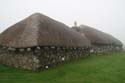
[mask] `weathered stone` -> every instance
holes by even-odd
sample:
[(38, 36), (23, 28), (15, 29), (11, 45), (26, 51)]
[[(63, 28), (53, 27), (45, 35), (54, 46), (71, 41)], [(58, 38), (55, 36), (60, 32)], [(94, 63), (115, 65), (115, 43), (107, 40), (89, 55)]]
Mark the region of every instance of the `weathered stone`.
[(47, 69), (50, 67), (46, 66), (44, 67)]
[(25, 50), (23, 49), (19, 49), (20, 52), (23, 52)]
[(21, 50), (21, 53), (19, 48), (19, 51), (14, 51), (12, 52), (4, 49), (0, 49), (0, 63), (3, 64), (4, 64), (16, 67), (17, 68), (21, 68), (26, 69), (33, 70), (35, 71), (39, 69), (43, 69), (54, 66), (60, 63), (61, 62), (70, 61), (68, 60), (77, 59), (82, 57), (86, 57), (87, 55), (87, 53), (91, 52), (87, 50), (79, 49), (79, 48), (74, 50), (70, 50), (73, 48), (68, 48), (62, 47), (64, 49), (59, 48), (61, 47), (56, 47), (58, 49), (54, 49), (47, 47), (39, 47), (42, 49), (37, 50), (39, 49), (34, 49), (30, 50), (32, 49), (30, 48), (25, 49), (28, 51)]
[(34, 63), (39, 63), (40, 62), (39, 59), (38, 60), (35, 56), (33, 59)]
[(27, 51), (31, 51), (31, 48), (27, 48)]
[(38, 45), (37, 49), (40, 50), (41, 49)]
[(55, 49), (55, 47), (53, 46), (50, 47), (53, 49)]
[(94, 51), (94, 49), (92, 49), (91, 48), (90, 53), (93, 53)]
[(62, 59), (63, 62), (65, 59), (65, 57), (60, 58)]

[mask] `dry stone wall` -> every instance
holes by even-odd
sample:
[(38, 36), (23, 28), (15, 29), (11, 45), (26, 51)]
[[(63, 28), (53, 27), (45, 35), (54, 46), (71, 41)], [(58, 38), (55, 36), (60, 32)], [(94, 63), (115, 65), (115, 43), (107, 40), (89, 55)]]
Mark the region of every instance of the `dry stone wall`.
[(51, 67), (53, 67), (60, 63), (66, 62), (72, 60), (77, 60), (81, 58), (87, 57), (88, 56), (92, 53), (104, 53), (116, 51), (121, 51), (122, 49), (122, 47), (118, 46), (111, 46), (97, 45), (99, 46), (95, 45), (94, 47), (94, 44), (91, 48), (89, 47), (82, 48), (78, 48), (70, 47), (72, 48), (64, 47), (56, 47), (52, 46), (44, 47), (35, 47), (22, 49), (20, 48), (12, 48), (4, 47), (0, 46), (0, 64), (4, 64), (10, 66), (12, 66), (18, 68), (32, 70), (34, 71), (47, 69)]
[(80, 58), (85, 58), (83, 57), (89, 56), (90, 50), (88, 47), (84, 48), (75, 48), (57, 47), (52, 46), (50, 47), (35, 47), (31, 48), (19, 49), (3, 47), (0, 48), (0, 63), (3, 64), (16, 67), (17, 68), (21, 68), (30, 70), (34, 70), (34, 71), (38, 70), (42, 70), (47, 69), (56, 65), (60, 63), (61, 63), (72, 60), (76, 60)]
[(122, 46), (110, 45), (92, 45), (92, 48), (90, 49), (90, 53), (103, 53), (116, 52), (122, 51)]

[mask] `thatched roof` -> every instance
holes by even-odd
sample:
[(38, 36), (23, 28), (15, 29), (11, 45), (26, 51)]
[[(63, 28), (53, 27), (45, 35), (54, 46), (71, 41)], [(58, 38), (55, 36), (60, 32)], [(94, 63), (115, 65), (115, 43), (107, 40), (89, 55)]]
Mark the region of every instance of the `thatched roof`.
[(119, 45), (123, 46), (122, 45), (121, 41), (120, 41), (114, 37), (108, 34), (93, 28), (92, 28), (88, 26), (82, 25), (79, 27), (73, 27), (73, 29), (81, 33), (81, 34), (85, 34), (85, 36), (89, 39), (92, 44), (108, 44)]
[(89, 46), (90, 44), (88, 40), (87, 40), (85, 36), (82, 36), (77, 32), (69, 28), (69, 27), (62, 23), (52, 19), (51, 18), (46, 16), (39, 13), (36, 13), (19, 22), (10, 27), (1, 34), (1, 45), (11, 47), (19, 48), (23, 48), (37, 46), (63, 46), (70, 47), (68, 46), (75, 47), (80, 47)]

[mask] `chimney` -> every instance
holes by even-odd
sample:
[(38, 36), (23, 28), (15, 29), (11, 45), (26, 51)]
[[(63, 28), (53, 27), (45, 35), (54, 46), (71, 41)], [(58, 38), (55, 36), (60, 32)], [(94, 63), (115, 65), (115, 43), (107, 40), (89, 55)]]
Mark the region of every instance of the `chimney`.
[(77, 22), (75, 20), (74, 25), (75, 26), (77, 26)]

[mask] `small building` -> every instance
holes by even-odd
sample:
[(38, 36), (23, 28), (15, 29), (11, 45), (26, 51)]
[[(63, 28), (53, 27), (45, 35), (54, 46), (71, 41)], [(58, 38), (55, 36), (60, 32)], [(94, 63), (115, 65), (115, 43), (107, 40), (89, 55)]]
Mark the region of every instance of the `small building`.
[(114, 37), (108, 34), (98, 30), (85, 25), (80, 25), (82, 26), (76, 26), (71, 28), (78, 32), (82, 34), (80, 35), (85, 35), (88, 40), (90, 40), (91, 44), (93, 48), (92, 48), (91, 52), (102, 53), (103, 52), (118, 51), (122, 50), (122, 46), (123, 46), (122, 42)]
[(32, 70), (37, 70), (46, 69), (50, 67), (52, 67), (62, 62), (68, 61), (74, 59), (84, 58), (84, 57), (88, 56), (89, 52), (90, 43), (85, 36), (81, 36), (79, 33), (71, 29), (67, 26), (66, 25), (51, 18), (39, 13), (36, 13), (19, 22), (13, 25), (0, 34), (0, 64), (3, 64), (13, 66), (19, 68), (27, 69)]

